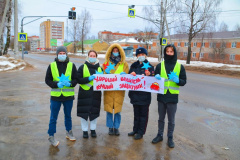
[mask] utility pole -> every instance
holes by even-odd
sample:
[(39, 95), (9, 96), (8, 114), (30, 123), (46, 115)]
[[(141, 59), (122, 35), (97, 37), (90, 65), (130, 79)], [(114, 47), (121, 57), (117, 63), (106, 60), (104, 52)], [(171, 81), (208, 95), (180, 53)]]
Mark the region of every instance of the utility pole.
[(18, 56), (18, 0), (14, 0), (14, 54)]
[[(163, 0), (161, 0), (161, 12), (160, 17), (161, 15), (160, 24), (160, 33), (159, 42), (161, 37), (162, 39), (163, 37), (163, 31), (164, 27), (163, 20)], [(160, 45), (160, 51), (158, 59), (159, 62), (161, 62), (161, 58), (163, 58), (162, 53), (162, 45)]]

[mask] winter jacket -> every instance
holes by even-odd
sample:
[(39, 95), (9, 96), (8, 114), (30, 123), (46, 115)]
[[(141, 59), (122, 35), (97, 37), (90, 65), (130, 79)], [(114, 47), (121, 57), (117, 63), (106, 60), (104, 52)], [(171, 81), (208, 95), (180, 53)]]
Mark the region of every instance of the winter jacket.
[[(45, 78), (45, 82), (49, 87), (54, 88), (58, 88), (57, 83), (59, 82), (57, 81), (53, 81), (53, 78), (51, 70), (51, 66), (49, 65), (47, 70)], [(57, 67), (59, 72), (59, 76), (61, 76), (62, 73), (65, 74), (68, 62), (69, 62), (69, 59), (68, 56), (65, 62), (59, 62), (57, 58), (55, 58), (56, 64), (57, 62)], [(75, 87), (77, 83), (77, 70), (75, 64), (73, 63), (72, 73), (71, 82), (70, 80), (71, 86), (71, 87)], [(65, 97), (62, 95), (59, 97), (57, 97), (51, 96), (51, 100), (57, 101), (61, 101), (74, 100), (74, 96)]]
[[(176, 49), (174, 45), (168, 44), (164, 49), (164, 55), (165, 67), (167, 75), (168, 77), (168, 73), (169, 75), (171, 70), (173, 73), (173, 70), (177, 61), (177, 53)], [(178, 103), (178, 94), (171, 94), (168, 89), (167, 94), (158, 94), (157, 96), (157, 100), (164, 103)], [(185, 69), (183, 65), (181, 65), (181, 67), (179, 77), (179, 81), (178, 85), (180, 86), (184, 86), (186, 84), (187, 80)], [(166, 55), (166, 48), (170, 46), (172, 46), (174, 49), (174, 55), (172, 56)], [(155, 74), (157, 74), (161, 75), (161, 63), (160, 63), (156, 66), (155, 70)]]
[[(89, 116), (90, 121), (91, 121), (95, 119), (100, 116), (101, 97), (102, 94), (101, 91), (93, 91), (93, 86), (88, 90), (84, 90), (80, 85), (79, 87), (78, 97), (77, 108), (77, 116), (78, 116), (86, 120), (87, 120)], [(88, 77), (84, 77), (83, 79), (83, 66), (85, 65), (81, 65), (79, 68), (77, 73), (78, 77), (78, 83), (81, 84), (85, 84), (90, 82), (88, 79)], [(96, 73), (97, 70), (98, 72), (99, 63), (94, 64), (94, 65), (86, 61), (85, 63), (87, 66), (90, 73), (90, 75), (92, 75)]]
[[(113, 108), (114, 110), (114, 114), (121, 112), (122, 108), (122, 106), (124, 99), (125, 95), (125, 91), (104, 91), (104, 110), (108, 112), (113, 113)], [(107, 63), (107, 62), (112, 64), (114, 63), (110, 61), (110, 59), (112, 52), (113, 48), (117, 47), (118, 48), (121, 59), (114, 67), (115, 68), (110, 71), (111, 74), (114, 74), (120, 64), (124, 64), (123, 71), (123, 72), (127, 73), (129, 72), (129, 68), (127, 63), (125, 60), (125, 53), (121, 46), (118, 44), (112, 44), (108, 49), (105, 58), (105, 63)], [(105, 69), (107, 69), (103, 67), (104, 72), (106, 75)]]
[[(150, 92), (138, 91), (129, 91), (128, 95), (130, 99), (130, 103), (134, 105), (149, 105), (151, 102), (151, 94)], [(135, 62), (131, 65), (130, 69), (129, 74), (133, 72), (134, 72), (138, 75), (142, 75), (143, 73), (145, 76), (145, 69), (140, 67), (144, 66), (142, 65), (144, 64), (140, 64), (138, 60), (137, 62)], [(154, 76), (154, 68), (150, 63), (148, 64), (152, 67), (148, 69), (150, 73), (150, 76)], [(146, 63), (149, 61), (145, 60), (144, 63)]]

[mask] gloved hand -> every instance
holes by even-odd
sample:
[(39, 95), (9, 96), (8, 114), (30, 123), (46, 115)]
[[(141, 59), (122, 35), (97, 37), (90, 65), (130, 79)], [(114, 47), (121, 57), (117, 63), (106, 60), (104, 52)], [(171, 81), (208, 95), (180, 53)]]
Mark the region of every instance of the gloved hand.
[(158, 74), (156, 74), (155, 77), (156, 79), (161, 80), (161, 76)]
[(172, 76), (172, 81), (176, 83), (179, 83), (179, 79), (178, 76), (174, 76), (173, 78)]
[(58, 88), (63, 88), (64, 85), (63, 82), (58, 82), (57, 84)]
[(64, 86), (69, 87), (71, 86), (71, 83), (69, 81), (65, 81), (63, 82)]
[(96, 78), (94, 77), (96, 76), (90, 75), (92, 76), (89, 76), (88, 80), (91, 81)]
[(121, 72), (120, 75), (127, 74), (125, 72)]

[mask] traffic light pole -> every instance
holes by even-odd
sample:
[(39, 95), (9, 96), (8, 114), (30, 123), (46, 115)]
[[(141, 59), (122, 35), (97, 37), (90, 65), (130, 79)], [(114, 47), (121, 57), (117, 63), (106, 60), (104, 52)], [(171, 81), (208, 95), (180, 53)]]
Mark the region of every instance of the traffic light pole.
[[(23, 30), (23, 25), (26, 25), (40, 19), (46, 17), (69, 17), (67, 16), (26, 16), (22, 18), (21, 23), (21, 33), (25, 32)], [(38, 18), (25, 24), (23, 24), (23, 20), (26, 18)], [(24, 42), (22, 42), (22, 59), (24, 59), (24, 49), (23, 51)]]

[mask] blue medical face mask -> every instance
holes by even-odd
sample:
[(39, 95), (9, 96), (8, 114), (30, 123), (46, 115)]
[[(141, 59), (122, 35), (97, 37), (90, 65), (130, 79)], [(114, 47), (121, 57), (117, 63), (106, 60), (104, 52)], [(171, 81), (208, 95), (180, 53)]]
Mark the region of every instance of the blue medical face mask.
[(65, 61), (67, 57), (66, 54), (64, 55), (58, 55), (58, 60), (62, 62), (64, 62)]
[(97, 59), (98, 58), (89, 57), (89, 62), (91, 63), (95, 63)]
[(141, 63), (142, 62), (145, 60), (145, 56), (139, 56), (138, 59)]
[(115, 52), (111, 53), (116, 57), (119, 56), (119, 52), (117, 52), (113, 53)]

